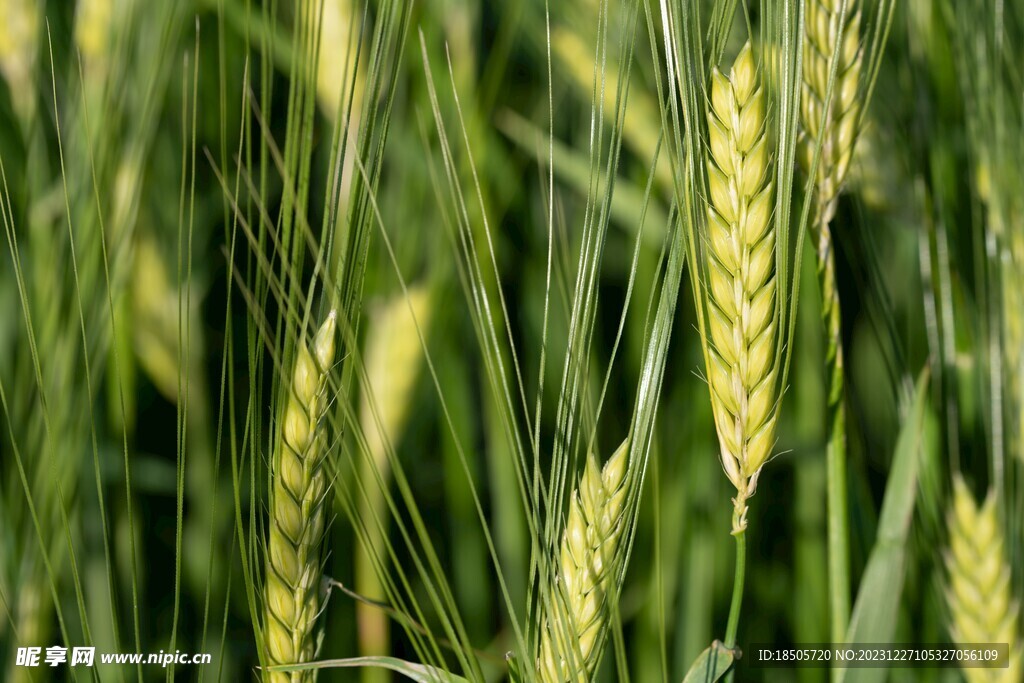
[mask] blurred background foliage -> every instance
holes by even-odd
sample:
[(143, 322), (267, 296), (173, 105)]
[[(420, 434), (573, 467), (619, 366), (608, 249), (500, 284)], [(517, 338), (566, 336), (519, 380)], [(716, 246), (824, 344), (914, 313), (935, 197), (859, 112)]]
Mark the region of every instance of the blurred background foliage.
[[(628, 2), (417, 0), (402, 21), (388, 112), (362, 107), (372, 75), (345, 67), (366, 64), (384, 1), (323, 0), (318, 75), (309, 81), (316, 105), (298, 116), (290, 84), (301, 79), (301, 11), (276, 0), (0, 0), (0, 151), (5, 252), (0, 269), (0, 375), (4, 417), (0, 448), (0, 677), (19, 681), (33, 672), (13, 666), (17, 645), (92, 642), (105, 651), (207, 650), (215, 660), (203, 680), (251, 679), (257, 656), (235, 515), (261, 517), (263, 480), (237, 487), (228, 458), (254, 423), (273, 419), (244, 409), (256, 386), (269, 406), (274, 365), (253, 374), (254, 337), (279, 350), (280, 302), (238, 217), (293, 212), (294, 193), (269, 149), (308, 151), (308, 202), (298, 204), (309, 227), (322, 225), (333, 197), (345, 208), (363, 179), (349, 155), (343, 182), (331, 176), (333, 141), (352, 139), (367, 116), (388, 121), (386, 143), (373, 155), (378, 173), (361, 300), (353, 390), (347, 401), (367, 443), (345, 431), (338, 481), (393, 477), (388, 442), (436, 549), (473, 647), (486, 653), (486, 674), (498, 679), (513, 636), (466, 475), (475, 481), (513, 604), (528, 604), (530, 541), (505, 432), (507, 416), (495, 398), (462, 280), (434, 117), (463, 134), (474, 164), (454, 159), (481, 263), (489, 233), (500, 279), (483, 274), (484, 286), (503, 293), (527, 396), (536, 396), (539, 374), (557, 384), (568, 334), (580, 228), (592, 201), (614, 189), (599, 282), (601, 305), (587, 359), (594, 394), (611, 372), (596, 442), (608, 454), (627, 431), (649, 334), (639, 317), (626, 325), (617, 363), (608, 366), (629, 281), (640, 316), (658, 290), (672, 211), (674, 171), (663, 151), (660, 82), (651, 51), (661, 49), (658, 3), (641, 2), (632, 59), (624, 63)], [(847, 362), (851, 571), (856, 592), (873, 544), (898, 432), (909, 419), (914, 381), (925, 371), (929, 379), (915, 507), (895, 634), (898, 641), (946, 642), (940, 552), (952, 472), (962, 471), (979, 497), (990, 485), (1001, 492), (1017, 597), (1022, 589), (1021, 376), (1024, 248), (1021, 93), (1024, 2), (900, 0), (835, 232)], [(623, 648), (605, 657), (603, 680), (614, 680), (618, 657), (635, 681), (680, 680), (692, 660), (725, 629), (733, 562), (728, 482), (721, 473), (690, 295), (679, 297), (631, 560), (619, 603)], [(753, 499), (746, 610), (739, 644), (828, 641), (822, 348), (812, 261), (807, 257), (790, 381), (776, 451)], [(336, 590), (328, 603), (321, 656), (339, 658), (370, 652), (417, 659), (407, 633), (383, 611)], [(370, 599), (390, 599), (353, 517), (389, 519), (388, 495), (368, 496), (349, 507), (337, 496), (324, 573)], [(622, 135), (622, 157), (615, 166), (595, 164), (591, 144), (602, 125)], [(740, 669), (739, 680), (824, 680), (826, 672)], [(395, 523), (371, 531), (388, 539), (395, 567), (413, 562)], [(549, 238), (555, 243), (548, 347), (541, 348)], [(889, 680), (956, 681), (957, 671), (893, 670)], [(738, 12), (726, 52), (735, 55), (759, 11)], [(621, 125), (615, 124), (616, 80), (625, 67), (631, 83)], [(560, 395), (544, 392), (542, 444), (550, 439)], [(410, 570), (408, 593), (423, 596), (420, 575)], [(344, 669), (320, 673), (324, 680), (354, 680)], [(307, 284), (316, 260), (313, 251), (301, 259)], [(373, 457), (372, 465), (344, 454), (362, 449)], [(443, 95), (432, 105), (428, 76)], [(98, 670), (103, 679), (137, 674)], [(390, 680), (371, 670), (363, 680)]]

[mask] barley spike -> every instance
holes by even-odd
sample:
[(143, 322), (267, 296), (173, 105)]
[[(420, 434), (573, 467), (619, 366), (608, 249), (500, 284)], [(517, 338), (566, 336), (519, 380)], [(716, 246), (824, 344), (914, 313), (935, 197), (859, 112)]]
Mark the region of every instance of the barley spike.
[(757, 478), (773, 447), (778, 403), (776, 361), (778, 329), (776, 318), (775, 237), (772, 221), (773, 192), (764, 92), (760, 86), (749, 41), (736, 58), (729, 77), (714, 68), (708, 117), (710, 152), (707, 162), (709, 180), (707, 281), (710, 341), (707, 351), (707, 374), (724, 470), (738, 492), (734, 502), (733, 534), (746, 529), (746, 501), (756, 488)]
[[(829, 374), (830, 430), (843, 434), (845, 430), (845, 419), (839, 407), (843, 390), (843, 351), (840, 343), (841, 323), (835, 271), (835, 260), (830, 224), (835, 214), (838, 197), (847, 176), (853, 156), (861, 109), (858, 98), (863, 52), (860, 43), (861, 14), (857, 0), (848, 0), (846, 18), (840, 35), (842, 0), (811, 0), (807, 3), (806, 32), (804, 47), (804, 76), (801, 101), (801, 120), (803, 131), (799, 146), (799, 162), (805, 173), (810, 174), (817, 142), (821, 140), (820, 156), (813, 189), (814, 215), (810, 227), (817, 254), (818, 279), (822, 294), (822, 318), (827, 334), (826, 362)], [(839, 40), (837, 74), (830, 98), (828, 91), (828, 81), (837, 40)]]
[(597, 666), (607, 631), (609, 598), (614, 591), (617, 570), (620, 565), (619, 542), (624, 531), (624, 516), (627, 482), (629, 442), (628, 438), (601, 469), (593, 455), (589, 456), (581, 481), (572, 498), (556, 564), (557, 578), (551, 591), (551, 613), (545, 617), (540, 636), (538, 676), (541, 683), (563, 683), (589, 680)]
[[(858, 98), (863, 52), (860, 43), (861, 13), (856, 0), (848, 0), (846, 19), (840, 35), (842, 0), (811, 0), (807, 3), (806, 32), (804, 47), (804, 76), (801, 103), (801, 121), (803, 129), (798, 157), (805, 174), (810, 174), (817, 142), (821, 140), (820, 156), (813, 189), (814, 217), (810, 227), (817, 255), (819, 285), (822, 293), (822, 318), (827, 334), (826, 362), (829, 370), (829, 401), (832, 429), (844, 430), (844, 424), (834, 424), (845, 419), (838, 408), (843, 389), (843, 355), (840, 343), (841, 324), (830, 223), (835, 214), (838, 197), (850, 168), (861, 110)], [(828, 91), (828, 82), (837, 40), (839, 40), (837, 74), (830, 98)]]
[(1008, 668), (964, 668), (963, 673), (969, 683), (1010, 683), (1022, 680), (1022, 645), (1019, 632), (1019, 605), (1011, 596), (1011, 569), (1006, 557), (1004, 540), (997, 512), (997, 498), (993, 490), (980, 508), (962, 478), (958, 474), (954, 481), (953, 504), (948, 514), (949, 544), (945, 557), (948, 578), (945, 593), (950, 615), (950, 634), (956, 644), (1009, 643), (1010, 659)]
[[(815, 178), (818, 208), (827, 224), (835, 213), (835, 203), (850, 168), (861, 109), (858, 97), (863, 52), (860, 42), (860, 26), (861, 14), (857, 0), (848, 0), (846, 18), (839, 36), (842, 0), (809, 0), (806, 7), (801, 120), (803, 129), (798, 158), (806, 174), (810, 172), (818, 138), (821, 137), (821, 152)], [(827, 99), (829, 76), (837, 40), (839, 41), (837, 73), (831, 96)], [(822, 113), (826, 116), (822, 128)]]
[[(313, 627), (318, 614), (321, 564), (320, 544), (325, 524), (323, 505), (326, 487), (323, 459), (325, 455), (326, 433), (322, 422), (327, 402), (326, 391), (329, 371), (335, 356), (336, 313), (332, 311), (317, 333), (310, 348), (299, 342), (273, 463), (270, 532), (267, 553), (265, 596), (265, 642), (270, 663), (276, 665), (310, 662), (314, 655)], [(313, 680), (311, 672), (275, 672), (269, 678), (275, 683), (300, 683)]]

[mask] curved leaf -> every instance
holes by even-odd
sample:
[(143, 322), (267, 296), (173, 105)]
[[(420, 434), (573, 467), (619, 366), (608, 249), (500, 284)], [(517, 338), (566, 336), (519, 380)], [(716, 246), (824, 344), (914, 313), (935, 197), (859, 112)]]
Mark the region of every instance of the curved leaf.
[(733, 665), (737, 657), (737, 650), (727, 648), (720, 641), (716, 640), (698, 656), (683, 679), (683, 683), (713, 683), (723, 677)]
[(382, 656), (366, 656), (353, 658), (324, 660), (303, 664), (268, 667), (269, 671), (296, 671), (320, 669), (343, 668), (375, 667), (392, 670), (420, 683), (468, 683), (468, 679), (432, 666), (414, 663), (392, 657)]
[[(928, 375), (925, 371), (918, 380), (908, 416), (898, 437), (882, 505), (875, 542), (863, 575), (847, 634), (847, 643), (891, 643), (895, 633), (907, 562), (907, 542), (913, 516), (917, 490), (918, 468), (922, 451), (933, 436), (934, 424), (929, 422), (927, 395)], [(887, 668), (838, 668), (838, 680), (842, 683), (879, 683), (887, 677)]]

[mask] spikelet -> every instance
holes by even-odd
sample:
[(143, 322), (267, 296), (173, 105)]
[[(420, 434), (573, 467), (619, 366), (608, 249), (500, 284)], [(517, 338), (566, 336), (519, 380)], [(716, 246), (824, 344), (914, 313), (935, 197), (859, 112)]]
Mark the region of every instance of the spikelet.
[(728, 78), (714, 68), (708, 117), (710, 155), (707, 162), (709, 184), (707, 268), (710, 343), (707, 350), (707, 374), (724, 470), (737, 491), (732, 533), (741, 532), (746, 526), (746, 499), (755, 492), (758, 474), (773, 448), (778, 402), (776, 359), (778, 328), (776, 317), (775, 234), (771, 219), (773, 186), (771, 182), (764, 93), (759, 83), (749, 41), (738, 55)]
[(969, 683), (1018, 683), (1024, 675), (1022, 667), (1022, 644), (1019, 638), (1019, 605), (1011, 597), (1011, 570), (1005, 554), (1004, 540), (998, 519), (995, 492), (990, 492), (980, 510), (962, 478), (958, 474), (954, 481), (953, 504), (948, 514), (949, 548), (945, 555), (948, 579), (945, 593), (950, 615), (950, 633), (956, 644), (1008, 643), (1010, 647), (1010, 667), (1003, 669), (966, 668), (962, 671)]
[[(818, 223), (828, 224), (835, 213), (836, 201), (850, 168), (861, 110), (858, 95), (863, 52), (860, 43), (861, 14), (857, 0), (848, 0), (846, 20), (839, 35), (842, 0), (810, 0), (806, 3), (803, 85), (801, 100), (801, 120), (803, 131), (800, 142), (798, 158), (805, 173), (810, 173), (818, 137), (821, 137), (821, 152), (815, 180), (817, 209), (821, 214)], [(839, 41), (837, 73), (830, 100), (826, 99), (831, 65), (837, 39)], [(828, 100), (830, 104), (823, 126), (821, 118)]]
[(34, 67), (40, 32), (42, 4), (36, 0), (0, 0), (0, 72), (7, 81), (15, 108), (18, 114), (25, 119), (31, 116), (33, 105), (33, 84), (32, 71)]
[(623, 533), (628, 463), (629, 442), (627, 438), (601, 470), (593, 456), (588, 457), (583, 476), (571, 501), (557, 564), (558, 576), (551, 591), (551, 612), (545, 616), (540, 634), (538, 666), (538, 679), (544, 683), (588, 681), (598, 664), (607, 629), (609, 596), (614, 592), (616, 576), (619, 565), (618, 548)]
[[(335, 352), (336, 312), (331, 311), (307, 350), (304, 340), (299, 342), (273, 463), (270, 525), (264, 593), (265, 607), (264, 635), (270, 664), (277, 665), (310, 662), (314, 655), (313, 627), (318, 614), (321, 566), (320, 545), (325, 525), (323, 504), (326, 493), (326, 480), (323, 463), (327, 435), (322, 422), (327, 403), (326, 393), (329, 369), (333, 363)], [(298, 683), (313, 680), (311, 672), (275, 672), (270, 677), (276, 683)]]

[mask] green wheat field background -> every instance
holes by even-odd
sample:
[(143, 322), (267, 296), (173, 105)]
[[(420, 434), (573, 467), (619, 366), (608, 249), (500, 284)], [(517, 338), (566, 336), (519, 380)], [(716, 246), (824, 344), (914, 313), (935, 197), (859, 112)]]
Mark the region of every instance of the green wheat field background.
[[(0, 681), (509, 681), (513, 683), (778, 681), (1022, 683), (1024, 670), (1024, 0), (0, 0)], [(759, 667), (756, 652), (830, 643), (945, 647), (1002, 644), (1001, 667)], [(104, 663), (109, 653), (208, 653), (210, 663)], [(95, 648), (95, 665), (45, 662), (51, 648)]]

